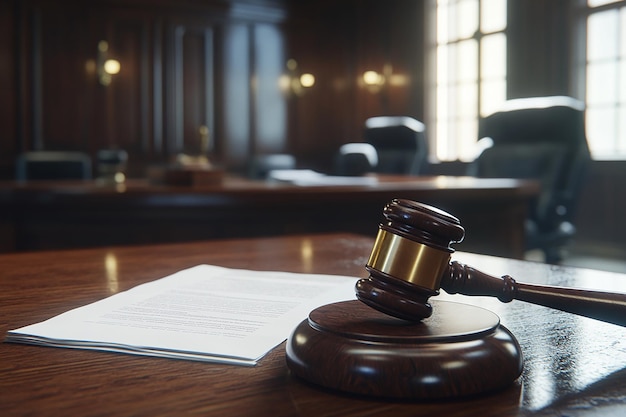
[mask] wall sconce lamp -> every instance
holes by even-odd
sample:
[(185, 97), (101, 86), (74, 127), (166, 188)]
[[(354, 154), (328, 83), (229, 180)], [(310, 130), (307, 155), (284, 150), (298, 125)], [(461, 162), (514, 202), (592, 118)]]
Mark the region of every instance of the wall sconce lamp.
[(107, 41), (102, 40), (98, 44), (97, 70), (99, 81), (101, 85), (106, 86), (110, 85), (112, 80), (112, 76), (119, 73), (121, 69), (121, 65), (119, 61), (115, 59), (108, 58), (108, 54), (109, 46)]
[(409, 83), (406, 75), (398, 74), (394, 74), (391, 64), (387, 64), (383, 67), (383, 71), (382, 73), (372, 70), (365, 71), (359, 81), (359, 85), (366, 88), (373, 93), (378, 93), (385, 85), (394, 86), (404, 86)]
[(382, 74), (372, 70), (368, 70), (363, 73), (362, 79), (365, 86), (369, 88), (378, 87), (382, 87), (385, 83), (385, 76)]
[(289, 59), (287, 63), (288, 74), (282, 76), (279, 82), (281, 90), (292, 93), (298, 96), (301, 96), (308, 89), (315, 85), (315, 76), (310, 73), (303, 73), (298, 76), (297, 71), (298, 63), (293, 59)]

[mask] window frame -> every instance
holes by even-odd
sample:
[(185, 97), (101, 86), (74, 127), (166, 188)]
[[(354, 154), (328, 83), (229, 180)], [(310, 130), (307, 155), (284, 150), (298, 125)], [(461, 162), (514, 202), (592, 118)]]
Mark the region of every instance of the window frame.
[[(615, 10), (622, 14), (621, 19), (626, 20), (626, 0), (611, 1), (601, 5), (590, 6), (588, 0), (578, 0), (576, 5), (575, 16), (576, 21), (574, 37), (572, 41), (574, 58), (574, 73), (572, 89), (578, 97), (582, 97), (586, 108), (585, 122), (587, 131), (587, 138), (592, 158), (596, 160), (626, 160), (626, 96), (620, 96), (619, 90), (613, 102), (600, 105), (590, 102), (588, 78), (590, 63), (588, 57), (588, 18), (595, 14)], [(592, 117), (602, 107), (613, 110), (615, 114), (614, 119), (614, 135), (612, 147), (602, 151), (594, 140), (593, 122)], [(613, 61), (618, 68), (615, 68), (617, 89), (626, 90), (626, 45), (620, 45), (621, 39), (626, 39), (626, 29), (618, 20), (617, 25), (618, 30), (617, 37), (617, 55)], [(623, 67), (620, 74), (620, 64)], [(596, 64), (601, 60), (595, 60)], [(618, 14), (617, 19), (621, 18)]]
[[(507, 98), (507, 79), (508, 75), (507, 62), (508, 47), (507, 40), (508, 22), (506, 18), (507, 9), (506, 0), (504, 0), (504, 27), (497, 30), (487, 31), (482, 31), (482, 3), (490, 0), (475, 0), (477, 5), (477, 12), (476, 31), (470, 36), (455, 38), (452, 42), (447, 42), (446, 46), (459, 44), (463, 42), (474, 41), (476, 49), (476, 78), (472, 83), (474, 90), (474, 106), (469, 116), (467, 112), (460, 116), (452, 110), (445, 112), (448, 122), (441, 123), (441, 106), (445, 104), (439, 101), (440, 84), (438, 77), (438, 49), (440, 45), (437, 34), (438, 26), (438, 0), (429, 0), (427, 6), (427, 36), (426, 40), (427, 58), (427, 80), (425, 118), (427, 126), (433, 126), (429, 130), (429, 138), (434, 155), (437, 160), (444, 161), (458, 160), (467, 161), (472, 160), (479, 153), (478, 136), (478, 123), (481, 117), (486, 115), (495, 109), (493, 105), (485, 111), (485, 100), (483, 88), (491, 81), (484, 77), (485, 72), (482, 64), (484, 40), (494, 36), (504, 36), (504, 53), (502, 57), (504, 72), (500, 87), (502, 96), (497, 103), (504, 102)], [(446, 91), (455, 91), (453, 86), (459, 79), (452, 77), (445, 80)], [(470, 130), (473, 134), (469, 142), (470, 133), (463, 139), (454, 139), (455, 131), (465, 133)], [(455, 3), (459, 0), (449, 0)], [(447, 110), (452, 108), (449, 104)]]

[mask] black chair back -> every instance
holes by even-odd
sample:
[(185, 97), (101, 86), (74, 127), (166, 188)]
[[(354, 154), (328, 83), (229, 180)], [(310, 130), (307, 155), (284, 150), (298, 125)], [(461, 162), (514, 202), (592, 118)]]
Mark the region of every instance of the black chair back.
[(590, 159), (590, 154), (585, 133), (584, 104), (570, 97), (554, 96), (511, 100), (500, 110), (482, 119), (479, 124), (479, 138), (490, 138), (493, 143), (470, 166), (469, 175), (481, 177), (499, 177), (539, 180), (542, 186), (540, 195), (531, 208), (528, 229), (528, 249), (544, 249), (547, 261), (558, 261), (560, 257), (558, 253), (575, 232), (573, 224), (575, 211), (586, 168)]
[(378, 158), (378, 163), (375, 169), (377, 173), (404, 174), (419, 175), (427, 170), (428, 162), (428, 145), (425, 133), (425, 125), (417, 120), (409, 117), (397, 116), (380, 116), (366, 119), (364, 136), (365, 142), (373, 145), (377, 152)]
[(337, 154), (335, 162), (335, 174), (342, 176), (359, 176), (375, 171), (378, 164), (378, 155), (376, 150), (371, 144), (365, 143), (348, 143), (341, 146)]
[(29, 180), (60, 180), (71, 179), (86, 180), (92, 178), (92, 165), (91, 158), (86, 154), (82, 152), (50, 151), (32, 151), (19, 154), (16, 161), (16, 180), (22, 181)]

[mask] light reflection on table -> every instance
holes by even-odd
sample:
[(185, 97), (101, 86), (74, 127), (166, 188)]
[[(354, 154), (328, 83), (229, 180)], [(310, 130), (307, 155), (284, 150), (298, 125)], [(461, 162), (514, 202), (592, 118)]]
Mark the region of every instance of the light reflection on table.
[[(617, 372), (626, 368), (626, 328), (576, 315), (562, 313), (552, 309), (515, 300), (510, 303), (503, 303), (491, 297), (471, 297), (460, 295), (450, 295), (442, 291), (440, 298), (478, 305), (494, 312), (501, 318), (501, 323), (514, 334), (521, 346), (525, 363), (521, 379), (523, 384), (521, 402), (527, 408), (535, 410), (548, 406), (551, 399), (563, 392), (581, 391), (605, 376), (606, 370)], [(546, 268), (543, 264), (458, 252), (452, 258), (493, 276), (510, 275), (519, 282), (530, 283), (548, 283), (558, 286), (583, 288), (615, 292), (626, 292), (626, 276), (617, 273), (603, 272), (581, 268), (567, 268), (556, 266), (548, 267), (549, 275), (545, 275)], [(595, 338), (583, 337), (590, 334), (597, 334)]]

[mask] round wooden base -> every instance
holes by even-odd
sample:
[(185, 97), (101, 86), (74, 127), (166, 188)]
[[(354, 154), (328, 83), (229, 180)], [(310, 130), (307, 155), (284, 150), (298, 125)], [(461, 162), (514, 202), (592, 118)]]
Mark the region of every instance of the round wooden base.
[(435, 399), (463, 397), (498, 390), (509, 386), (521, 373), (523, 362), (520, 347), (512, 334), (500, 324), (497, 315), (480, 307), (443, 301), (432, 301), (433, 315), (419, 323), (408, 322), (383, 314), (359, 301), (347, 301), (323, 306), (311, 312), (308, 319), (301, 322), (287, 341), (286, 352), (287, 365), (293, 374), (315, 384), (350, 393), (379, 397), (413, 399)]

